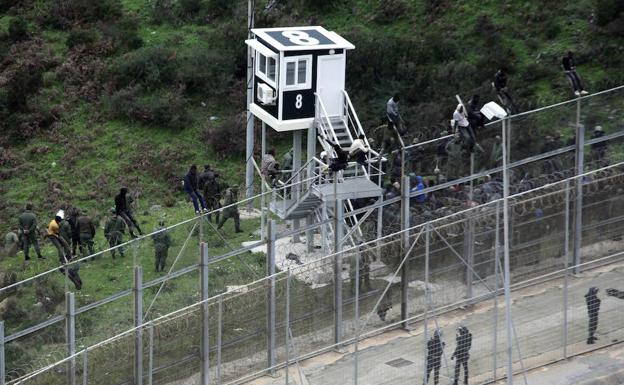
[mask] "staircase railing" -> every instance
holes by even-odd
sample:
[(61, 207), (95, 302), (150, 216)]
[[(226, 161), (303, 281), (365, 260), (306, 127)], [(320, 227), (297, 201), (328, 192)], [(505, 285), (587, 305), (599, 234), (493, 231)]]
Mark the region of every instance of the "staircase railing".
[[(333, 141), (334, 143), (338, 143), (337, 137), (326, 109), (323, 102), (318, 93), (315, 93), (316, 101), (315, 105), (316, 111), (315, 117), (316, 117), (318, 124), (317, 126), (323, 139)], [(332, 147), (326, 149), (324, 145), (324, 149), (328, 154), (328, 156), (336, 156), (335, 152)]]
[(371, 174), (370, 166), (374, 159), (372, 158), (380, 158), (380, 154), (372, 149), (369, 142), (358, 116), (348, 94), (345, 90), (342, 90), (343, 98), (343, 112), (345, 116), (347, 131), (352, 140), (362, 135), (364, 136), (364, 141), (368, 149), (369, 147), (369, 155), (373, 155), (369, 157), (369, 165), (368, 174)]

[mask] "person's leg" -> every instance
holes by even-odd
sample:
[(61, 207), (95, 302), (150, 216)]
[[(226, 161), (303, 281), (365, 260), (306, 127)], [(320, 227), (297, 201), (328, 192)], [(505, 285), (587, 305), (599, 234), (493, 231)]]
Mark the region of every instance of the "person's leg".
[(51, 236), (53, 237), (49, 237), (49, 238), (51, 242), (57, 250), (58, 257), (61, 264), (65, 264), (67, 262), (65, 258), (65, 253), (64, 255), (63, 249), (59, 241), (58, 237)]
[(237, 233), (241, 233), (242, 231), (240, 228), (240, 216), (238, 211), (236, 211), (235, 215), (234, 213), (235, 231)]
[(572, 71), (572, 75), (575, 81), (577, 89), (580, 91), (583, 91), (584, 89), (580, 76), (575, 72), (577, 71)]
[(435, 363), (434, 368), (434, 385), (438, 385), (439, 381), (439, 375), (441, 364), (441, 363), (439, 360)]
[(140, 235), (143, 235), (143, 233), (140, 227), (138, 222), (134, 217), (132, 213), (133, 212), (127, 211), (126, 214), (129, 219), (137, 229)]
[(468, 360), (464, 360), (463, 362), (464, 370), (464, 385), (468, 385), (469, 372), (468, 371)]
[(429, 358), (427, 358), (426, 365), (425, 382), (425, 384), (428, 384), (430, 374), (433, 368)]
[(229, 216), (223, 215), (218, 222), (218, 224), (217, 229), (221, 229), (224, 224), (226, 221), (228, 217)]
[(455, 366), (454, 371), (454, 380), (453, 384), (456, 385), (458, 384), (460, 371), (460, 366), (461, 364), (458, 358), (456, 358)]
[(168, 256), (168, 248), (165, 248), (163, 251), (160, 268), (161, 273), (163, 271), (164, 271), (166, 265), (166, 261)]
[(579, 85), (578, 85), (576, 76), (575, 75), (574, 71), (568, 71), (567, 70), (566, 75), (572, 86), (574, 92), (579, 91), (580, 91)]
[(22, 247), (24, 251), (25, 260), (29, 260), (30, 259), (29, 255), (31, 240), (30, 234), (23, 236), (23, 243)]
[(135, 238), (136, 236), (133, 231), (135, 227), (134, 224), (129, 217), (126, 212), (123, 212), (118, 215), (123, 219), (127, 226), (130, 234), (132, 238)]
[(195, 191), (195, 194), (198, 198), (201, 204), (202, 208), (202, 209), (206, 210), (207, 209), (206, 202), (203, 196), (199, 191)]
[(160, 250), (157, 247), (155, 250), (155, 255), (154, 259), (155, 263), (155, 272), (159, 272), (159, 270), (161, 254)]
[(109, 236), (108, 242), (111, 249), (111, 253), (112, 259), (116, 259), (115, 258), (116, 249), (114, 248), (116, 245), (116, 243), (115, 236)]
[(189, 190), (185, 190), (186, 192), (190, 197), (192, 201), (194, 208), (195, 212), (197, 212), (199, 211), (199, 207), (197, 199), (197, 197), (193, 191)]

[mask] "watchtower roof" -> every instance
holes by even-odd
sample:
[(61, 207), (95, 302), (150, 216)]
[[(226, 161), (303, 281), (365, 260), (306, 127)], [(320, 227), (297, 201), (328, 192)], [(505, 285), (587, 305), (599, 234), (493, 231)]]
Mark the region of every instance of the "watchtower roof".
[(256, 37), (262, 40), (268, 45), (281, 52), (288, 51), (303, 51), (314, 50), (337, 49), (353, 49), (356, 47), (333, 31), (329, 31), (320, 26), (308, 26), (306, 27), (291, 27), (263, 28), (251, 29)]

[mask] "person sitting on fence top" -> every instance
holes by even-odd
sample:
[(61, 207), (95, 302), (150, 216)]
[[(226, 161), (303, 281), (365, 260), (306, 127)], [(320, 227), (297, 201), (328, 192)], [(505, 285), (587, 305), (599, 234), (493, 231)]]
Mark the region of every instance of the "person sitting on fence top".
[(356, 159), (357, 163), (361, 165), (366, 165), (367, 156), (369, 152), (369, 149), (365, 141), (365, 135), (361, 134), (353, 141), (349, 149), (349, 156)]
[(461, 103), (457, 105), (456, 109), (453, 114), (453, 122), (455, 131), (460, 134), (465, 146), (470, 152), (474, 152), (474, 146), (476, 142), (475, 136), (472, 128), (467, 118), (463, 105)]
[(585, 90), (580, 77), (577, 73), (575, 67), (575, 63), (572, 51), (568, 51), (567, 55), (563, 57), (562, 62), (562, 67), (566, 76), (570, 82), (573, 88), (574, 94), (577, 96), (585, 95), (589, 93)]
[(279, 165), (275, 159), (276, 151), (273, 147), (267, 151), (267, 153), (263, 156), (261, 164), (261, 173), (264, 178), (270, 181), (271, 185), (274, 185), (276, 178), (280, 173)]
[(386, 106), (386, 110), (388, 121), (388, 128), (391, 129), (395, 128), (401, 136), (405, 133), (403, 125), (403, 121), (400, 115), (398, 105), (400, 98), (399, 94), (395, 93), (388, 101)]

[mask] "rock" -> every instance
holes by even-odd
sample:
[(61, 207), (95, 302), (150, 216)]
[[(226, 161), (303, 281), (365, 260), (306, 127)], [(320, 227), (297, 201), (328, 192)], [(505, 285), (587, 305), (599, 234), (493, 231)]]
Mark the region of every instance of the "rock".
[(6, 314), (6, 313), (10, 306), (10, 297), (6, 298), (0, 302), (0, 314)]
[(151, 212), (162, 211), (162, 206), (160, 205), (152, 205), (149, 210), (150, 210)]

